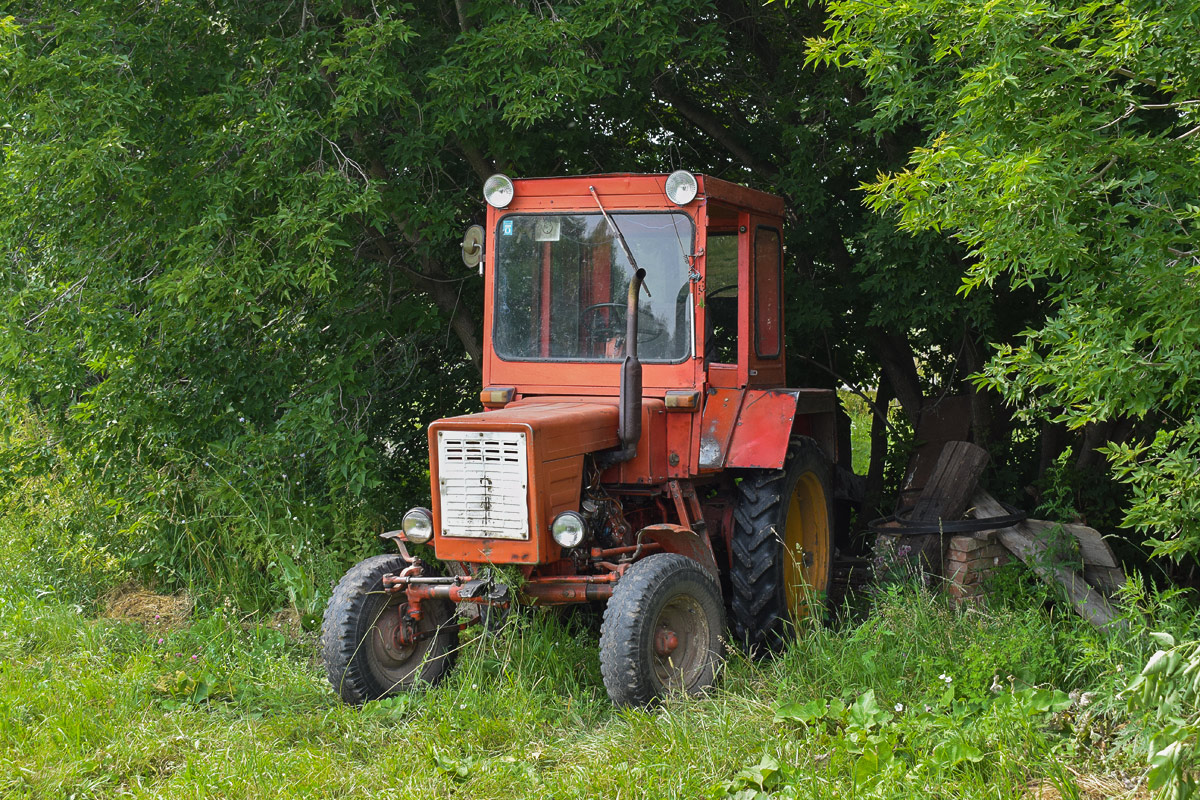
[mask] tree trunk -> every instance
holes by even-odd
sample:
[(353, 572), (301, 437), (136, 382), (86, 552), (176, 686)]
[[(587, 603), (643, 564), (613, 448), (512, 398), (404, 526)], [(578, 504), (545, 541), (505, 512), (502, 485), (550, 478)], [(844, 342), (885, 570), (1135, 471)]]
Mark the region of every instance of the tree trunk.
[(880, 329), (873, 329), (872, 336), (881, 366), (890, 383), (906, 417), (915, 429), (919, 423), (923, 401), (923, 396), (914, 356), (910, 343), (905, 335), (887, 333)]
[(876, 413), (872, 416), (870, 457), (866, 482), (864, 502), (864, 509), (869, 516), (878, 516), (882, 514), (880, 507), (883, 489), (888, 443), (888, 430), (883, 421), (888, 416), (888, 407), (893, 396), (891, 384), (885, 377), (881, 377), (874, 405)]

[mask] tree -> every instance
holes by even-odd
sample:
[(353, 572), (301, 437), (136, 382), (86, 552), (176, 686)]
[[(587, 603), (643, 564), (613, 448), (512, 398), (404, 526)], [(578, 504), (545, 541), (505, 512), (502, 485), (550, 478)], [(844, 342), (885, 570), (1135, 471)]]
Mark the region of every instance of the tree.
[[(457, 262), (460, 231), (480, 214), (479, 185), (494, 170), (520, 175), (694, 169), (785, 194), (793, 210), (787, 247), (798, 289), (789, 299), (790, 372), (800, 384), (886, 381), (915, 419), (926, 393), (956, 391), (986, 340), (1005, 340), (1029, 319), (1029, 308), (1011, 314), (995, 295), (956, 296), (962, 249), (935, 234), (912, 239), (864, 209), (855, 188), (864, 177), (898, 165), (922, 129), (897, 125), (879, 138), (861, 127), (869, 112), (855, 74), (804, 68), (803, 39), (822, 30), (823, 12), (760, 6), (751, 0), (566, 1), (446, 0), (424, 4), (187, 0), (165, 5), (98, 0), (73, 7), (34, 1), (0, 23), (0, 54), (8, 86), (0, 105), (0, 240), (6, 263), (0, 319), (0, 370), (13, 420), (40, 433), (2, 451), (0, 469), (25, 478), (69, 467), (109, 519), (100, 546), (136, 557), (165, 581), (247, 594), (287, 591), (299, 606), (313, 608), (328, 578), (371, 544), (367, 534), (427, 493), (424, 427), (430, 419), (472, 406), (481, 338), (479, 282)], [(91, 500), (63, 522), (62, 559), (76, 555), (79, 531), (96, 525)], [(83, 487), (61, 487), (65, 497), (84, 497)]]
[(1035, 287), (1053, 303), (1050, 315), (1013, 345), (1000, 343), (979, 382), (996, 389), (1026, 417), (1088, 430), (1132, 492), (1125, 520), (1146, 534), (1156, 553), (1176, 557), (1200, 552), (1200, 352), (1196, 345), (1200, 331), (1200, 262), (1196, 224), (1200, 209), (1200, 59), (1195, 46), (1198, 3), (954, 2), (928, 0), (883, 4), (833, 0), (824, 36), (811, 40), (810, 62), (861, 69), (875, 113), (865, 126), (879, 134), (916, 123), (929, 132), (903, 168), (880, 174), (864, 186), (872, 207), (891, 216), (904, 231), (948, 231), (970, 251), (961, 293), (978, 295), (1005, 281)]

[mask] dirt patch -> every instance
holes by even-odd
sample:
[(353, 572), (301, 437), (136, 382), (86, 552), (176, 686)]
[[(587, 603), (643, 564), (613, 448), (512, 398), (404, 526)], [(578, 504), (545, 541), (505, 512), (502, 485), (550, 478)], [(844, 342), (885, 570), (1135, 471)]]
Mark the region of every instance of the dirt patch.
[(300, 616), (295, 609), (289, 608), (285, 608), (270, 616), (268, 626), (281, 632), (290, 638), (299, 638), (303, 633)]
[(193, 605), (191, 599), (184, 593), (165, 595), (152, 592), (136, 584), (125, 584), (111, 591), (103, 598), (104, 616), (108, 618), (141, 623), (149, 627), (162, 628), (179, 628), (185, 623), (192, 610)]
[[(1084, 800), (1106, 800), (1110, 798), (1129, 800), (1148, 800), (1151, 796), (1144, 783), (1134, 780), (1124, 780), (1114, 777), (1081, 773), (1068, 768), (1074, 777), (1074, 783), (1078, 791), (1078, 797)], [(1027, 796), (1032, 800), (1062, 800), (1063, 794), (1052, 782), (1044, 780), (1030, 785)]]

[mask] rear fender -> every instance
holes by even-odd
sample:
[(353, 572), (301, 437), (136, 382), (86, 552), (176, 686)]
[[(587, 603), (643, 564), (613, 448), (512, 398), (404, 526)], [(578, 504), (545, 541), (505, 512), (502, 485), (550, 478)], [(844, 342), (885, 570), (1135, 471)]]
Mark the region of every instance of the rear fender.
[(793, 435), (804, 435), (815, 439), (830, 458), (835, 460), (838, 450), (836, 412), (836, 394), (832, 389), (721, 389), (719, 397), (711, 393), (704, 410), (702, 431), (717, 434), (701, 438), (701, 469), (744, 468), (778, 469), (783, 467), (789, 442)]

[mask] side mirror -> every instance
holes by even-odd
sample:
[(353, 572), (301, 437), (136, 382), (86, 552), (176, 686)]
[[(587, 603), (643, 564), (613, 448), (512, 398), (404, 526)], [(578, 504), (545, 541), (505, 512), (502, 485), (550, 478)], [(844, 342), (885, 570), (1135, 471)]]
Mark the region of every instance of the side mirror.
[(466, 230), (461, 245), (463, 263), (469, 268), (479, 267), (479, 275), (483, 274), (483, 264), (484, 251), (483, 247), (485, 235), (483, 227), (479, 225), (472, 225)]

